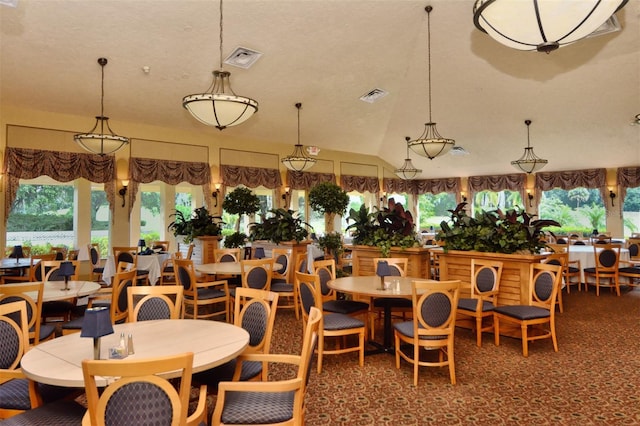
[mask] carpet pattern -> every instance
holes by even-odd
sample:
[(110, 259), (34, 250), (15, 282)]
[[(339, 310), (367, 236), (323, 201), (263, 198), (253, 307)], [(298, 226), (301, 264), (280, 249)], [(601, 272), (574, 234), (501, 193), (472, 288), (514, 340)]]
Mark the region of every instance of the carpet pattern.
[[(420, 368), (418, 388), (412, 385), (413, 370), (410, 364), (402, 362), (399, 370), (395, 368), (393, 355), (382, 354), (366, 356), (363, 369), (358, 366), (356, 354), (325, 356), (322, 374), (312, 372), (306, 400), (306, 425), (313, 425), (531, 425), (567, 424), (576, 425), (640, 424), (640, 288), (618, 297), (605, 290), (598, 298), (593, 291), (564, 294), (564, 313), (556, 316), (559, 352), (554, 352), (550, 338), (530, 343), (529, 358), (522, 357), (521, 340), (503, 337), (498, 347), (494, 346), (492, 333), (484, 333), (482, 348), (476, 347), (474, 331), (461, 328), (456, 329), (455, 353), (457, 384), (451, 386), (447, 368)], [(282, 309), (277, 315), (271, 352), (280, 353), (299, 353), (302, 326), (291, 311)], [(279, 378), (293, 374), (274, 365), (270, 370), (270, 377)]]

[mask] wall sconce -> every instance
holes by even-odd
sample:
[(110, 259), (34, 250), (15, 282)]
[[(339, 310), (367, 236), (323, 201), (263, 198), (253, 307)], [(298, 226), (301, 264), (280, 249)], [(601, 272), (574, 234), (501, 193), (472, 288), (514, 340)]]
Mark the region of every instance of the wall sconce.
[(534, 195), (529, 191), (527, 191), (527, 197), (529, 201), (529, 207), (533, 208), (533, 204), (532, 202), (534, 198)]
[(285, 207), (289, 206), (290, 202), (290, 195), (291, 197), (290, 191), (290, 187), (285, 187), (285, 191), (282, 195), (282, 199)]
[(126, 180), (122, 180), (122, 188), (121, 188), (118, 193), (122, 198), (122, 207), (125, 207), (125, 196), (127, 192), (127, 189), (129, 184), (129, 180), (127, 178)]
[(214, 184), (215, 190), (216, 191), (212, 192), (212, 196), (215, 200), (215, 204), (214, 207), (217, 207), (218, 205), (218, 195), (220, 192), (221, 183), (216, 183)]
[(387, 195), (385, 191), (381, 192), (380, 202), (383, 203), (386, 201), (386, 200)]
[(615, 192), (611, 189), (609, 189), (609, 196), (611, 200), (611, 204), (613, 208), (614, 205), (614, 200), (616, 197), (617, 196)]
[(460, 194), (462, 202), (467, 202), (466, 192), (465, 194), (465, 192), (461, 192)]

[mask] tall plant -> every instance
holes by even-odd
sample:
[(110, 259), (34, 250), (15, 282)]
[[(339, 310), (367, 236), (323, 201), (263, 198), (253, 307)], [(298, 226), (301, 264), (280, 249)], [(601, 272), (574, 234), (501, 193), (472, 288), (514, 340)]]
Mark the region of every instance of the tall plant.
[(348, 193), (334, 183), (330, 182), (323, 182), (313, 187), (309, 192), (309, 202), (311, 207), (316, 211), (325, 214), (325, 231), (328, 233), (333, 231), (333, 220), (336, 214), (344, 215), (349, 204), (349, 198)]

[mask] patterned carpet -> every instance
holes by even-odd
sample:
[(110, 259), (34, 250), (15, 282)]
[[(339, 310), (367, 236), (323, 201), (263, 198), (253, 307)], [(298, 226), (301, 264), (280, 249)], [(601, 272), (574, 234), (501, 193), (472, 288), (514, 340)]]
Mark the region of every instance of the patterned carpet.
[[(598, 298), (595, 293), (573, 291), (564, 297), (565, 313), (557, 315), (559, 353), (554, 353), (550, 339), (532, 342), (528, 359), (522, 356), (520, 339), (502, 338), (499, 348), (493, 345), (493, 334), (484, 334), (482, 349), (475, 346), (475, 335), (469, 330), (459, 328), (456, 333), (455, 349), (457, 385), (451, 386), (446, 368), (421, 367), (418, 388), (412, 385), (412, 366), (403, 362), (399, 371), (395, 368), (393, 356), (384, 354), (366, 356), (364, 368), (358, 367), (356, 354), (326, 356), (321, 375), (312, 372), (306, 402), (306, 425), (313, 425), (543, 425), (556, 424), (579, 425), (640, 424), (640, 288), (617, 297), (605, 290)], [(278, 311), (272, 346), (272, 352), (299, 352), (302, 326), (289, 309)], [(270, 373), (276, 377), (291, 373), (273, 368)]]

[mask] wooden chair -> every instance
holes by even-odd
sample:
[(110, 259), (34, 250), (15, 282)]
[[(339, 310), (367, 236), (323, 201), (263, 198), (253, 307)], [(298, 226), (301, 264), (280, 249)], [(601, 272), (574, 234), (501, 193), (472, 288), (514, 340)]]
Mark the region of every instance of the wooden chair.
[[(566, 253), (566, 266), (563, 271), (564, 280), (568, 294), (570, 294), (571, 286), (577, 284), (579, 292), (581, 291), (582, 285), (582, 269), (580, 260), (571, 260), (570, 258), (571, 244), (564, 245), (558, 244), (547, 244), (553, 253)], [(572, 279), (578, 278), (577, 282)], [(585, 289), (587, 289), (587, 285), (585, 282)]]
[(321, 311), (312, 306), (307, 316), (301, 352), (300, 356), (281, 354), (244, 354), (239, 356), (236, 371), (242, 368), (242, 364), (247, 361), (285, 363), (297, 366), (296, 378), (274, 382), (220, 382), (215, 408), (212, 419), (212, 425), (244, 425), (248, 424), (271, 425), (290, 425), (301, 426), (305, 424), (304, 415), (304, 399), (310, 374), (312, 358), (317, 342), (322, 338), (319, 336), (322, 316)]
[(55, 255), (55, 260), (65, 260), (67, 257), (67, 248), (63, 246), (52, 246), (50, 250), (51, 250), (50, 253)]
[(314, 273), (319, 276), (320, 284), (320, 289), (322, 300), (322, 307), (323, 313), (339, 313), (357, 317), (362, 316), (362, 320), (367, 320), (369, 315), (369, 303), (354, 300), (338, 299), (336, 292), (327, 285), (328, 281), (332, 280), (336, 278), (336, 264), (334, 259), (327, 259), (314, 262)]
[(182, 259), (182, 254), (179, 250), (171, 255), (171, 257), (163, 261), (161, 268), (160, 281), (160, 285), (173, 284), (177, 283), (175, 272), (175, 268), (174, 261), (177, 259)]
[[(530, 264), (529, 300), (527, 305), (508, 305), (496, 307), (494, 311), (494, 331), (495, 345), (499, 346), (500, 336), (500, 323), (504, 322), (519, 326), (521, 330), (523, 356), (528, 357), (528, 342), (551, 337), (555, 353), (558, 349), (555, 325), (555, 307), (557, 295), (562, 277), (562, 267), (558, 265), (553, 265), (538, 263)], [(538, 328), (534, 333), (529, 334), (529, 329), (534, 326)], [(541, 329), (544, 324), (548, 324), (548, 329)]]
[[(182, 286), (184, 290), (185, 316), (191, 317), (195, 319), (202, 318), (210, 318), (220, 316), (224, 316), (225, 321), (229, 320), (230, 301), (228, 284), (226, 280), (222, 280), (203, 282), (199, 282), (196, 278), (193, 260), (181, 259), (174, 260), (178, 284)], [(200, 313), (200, 308), (207, 308), (208, 312)], [(216, 305), (222, 305), (224, 309), (216, 309)], [(191, 312), (187, 311), (186, 307), (191, 307)]]
[(68, 250), (66, 259), (70, 261), (78, 260), (79, 252), (79, 250), (78, 249), (74, 249), (72, 250)]
[(169, 252), (170, 243), (171, 242), (167, 241), (156, 240), (151, 242), (151, 248), (155, 250), (156, 249), (160, 248), (163, 252)]
[[(194, 353), (189, 352), (183, 354), (153, 358), (141, 359), (106, 360), (83, 360), (82, 365), (88, 409), (82, 424), (94, 426), (109, 424), (119, 424), (123, 425), (146, 424), (184, 425), (197, 424), (206, 418), (206, 387), (199, 389), (198, 410), (188, 417), (193, 357)], [(102, 391), (96, 384), (95, 376), (117, 378)], [(178, 389), (167, 379), (161, 377), (160, 373), (180, 372)]]
[(149, 271), (137, 269), (137, 253), (138, 247), (114, 247), (112, 248), (114, 255), (114, 261), (115, 265), (119, 265), (120, 262), (126, 262), (134, 265), (137, 272), (137, 279), (141, 281), (146, 285), (150, 285), (149, 276)]
[(242, 286), (246, 288), (255, 288), (265, 290), (270, 290), (273, 268), (273, 258), (264, 258), (262, 259), (258, 259), (244, 260), (240, 261), (241, 269)]
[(241, 248), (226, 248), (224, 249), (214, 249), (213, 254), (214, 252), (214, 259), (216, 263), (221, 262), (239, 262), (241, 259)]
[(172, 286), (132, 286), (127, 288), (128, 308), (128, 322), (133, 322), (160, 319), (178, 319), (183, 317), (183, 287), (178, 285)]
[(556, 300), (556, 305), (558, 306), (560, 313), (563, 313), (563, 309), (562, 290), (565, 286), (568, 287), (567, 283), (566, 278), (568, 271), (568, 253), (564, 252), (549, 254), (541, 263), (553, 265), (560, 266), (562, 267), (562, 275), (564, 279), (561, 282), (560, 286)]
[[(363, 367), (364, 361), (365, 322), (356, 318), (344, 314), (336, 313), (327, 313), (323, 315), (319, 333), (317, 371), (319, 375), (322, 370), (322, 364), (324, 355), (340, 354), (352, 352), (359, 352), (359, 366)], [(300, 300), (304, 320), (308, 323), (308, 315), (313, 307), (322, 311), (322, 297), (320, 289), (320, 280), (318, 275), (301, 273), (296, 271), (295, 276), (295, 283)], [(346, 345), (346, 336), (355, 336), (358, 340), (358, 344), (354, 346), (340, 346), (340, 340)], [(336, 337), (336, 349), (325, 349), (325, 338), (333, 338)]]
[[(413, 320), (394, 324), (396, 369), (400, 369), (400, 357), (414, 365), (414, 386), (418, 386), (418, 374), (419, 366), (439, 367), (448, 365), (451, 384), (456, 385), (454, 353), (454, 333), (460, 286), (460, 280), (435, 282), (429, 281), (412, 281)], [(438, 361), (420, 361), (420, 348), (438, 351)], [(402, 342), (413, 346), (412, 354), (404, 353), (401, 346)]]
[(102, 282), (102, 275), (104, 271), (104, 267), (101, 265), (100, 258), (99, 243), (88, 244), (89, 259), (91, 263), (90, 270), (90, 280), (97, 282)]
[(293, 282), (289, 279), (290, 275), (291, 257), (291, 250), (274, 248), (272, 251), (272, 257), (274, 262), (282, 266), (278, 269), (273, 269), (272, 274), (270, 290), (276, 292), (280, 295), (280, 302), (287, 300), (285, 303), (280, 305), (281, 308), (289, 308), (294, 309), (296, 315), (296, 319), (299, 319), (299, 314), (298, 299)]
[[(406, 312), (411, 313), (413, 309), (411, 300), (402, 298), (371, 298), (369, 317), (370, 322), (369, 326), (371, 339), (375, 339), (375, 330), (376, 322), (381, 321), (385, 305), (390, 304), (392, 312), (402, 312), (402, 319), (406, 320)], [(408, 265), (408, 258), (373, 258), (374, 270), (377, 270), (379, 261), (385, 261), (389, 266), (390, 276), (405, 277)]]
[(620, 258), (620, 245), (616, 244), (600, 244), (594, 245), (595, 267), (584, 268), (584, 275), (595, 277), (596, 293), (599, 297), (599, 291), (601, 286), (615, 288), (617, 296), (620, 296), (619, 268)]
[[(59, 321), (66, 322), (71, 321), (71, 315), (77, 304), (77, 298), (71, 297), (65, 300), (49, 301), (43, 303), (41, 315), (45, 322), (49, 322), (52, 317)], [(79, 279), (80, 262), (76, 260), (74, 261), (61, 261), (57, 260), (51, 261), (43, 260), (41, 263), (41, 273), (44, 281), (64, 281), (65, 277), (60, 274), (60, 269), (63, 262), (68, 262), (72, 263), (74, 270), (74, 274), (67, 279), (74, 281)]]
[(35, 345), (39, 344), (42, 341), (51, 339), (55, 337), (55, 326), (45, 324), (41, 324), (42, 302), (44, 287), (43, 282), (37, 283), (17, 283), (0, 285), (0, 305), (20, 301), (24, 301), (27, 309), (27, 326), (30, 341)]
[(493, 319), (493, 310), (498, 304), (498, 298), (499, 286), (502, 274), (503, 262), (478, 259), (471, 259), (471, 298), (459, 298), (457, 312), (458, 319), (471, 318), (475, 320), (476, 342), (478, 347), (482, 347), (482, 331), (493, 331), (493, 323), (482, 326), (485, 319)]

